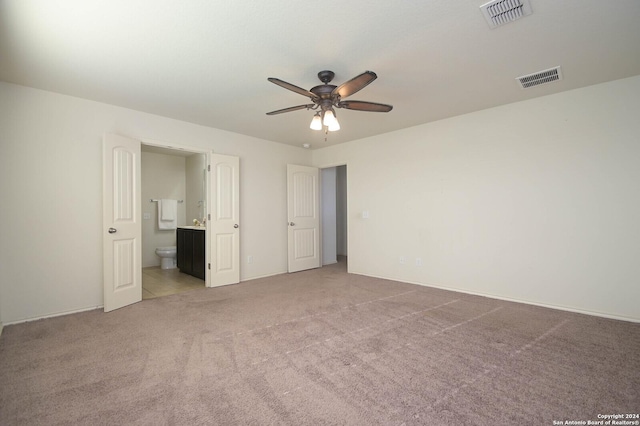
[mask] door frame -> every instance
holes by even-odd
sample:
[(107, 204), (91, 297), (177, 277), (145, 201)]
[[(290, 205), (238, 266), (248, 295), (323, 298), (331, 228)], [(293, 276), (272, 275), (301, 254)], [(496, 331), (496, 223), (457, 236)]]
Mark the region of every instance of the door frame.
[[(141, 145), (145, 145), (177, 151), (183, 151), (190, 152), (194, 154), (204, 154), (206, 157), (206, 167), (209, 167), (211, 163), (211, 155), (214, 151), (201, 148), (178, 144), (175, 144), (157, 140), (140, 138)], [(211, 255), (209, 247), (210, 241), (210, 221), (207, 219), (205, 226), (205, 263), (209, 266), (211, 263)], [(209, 188), (209, 181), (208, 177), (205, 181), (206, 189), (206, 204), (207, 214), (210, 214), (211, 210), (211, 188)], [(205, 287), (211, 287), (211, 272), (209, 267), (205, 267)]]

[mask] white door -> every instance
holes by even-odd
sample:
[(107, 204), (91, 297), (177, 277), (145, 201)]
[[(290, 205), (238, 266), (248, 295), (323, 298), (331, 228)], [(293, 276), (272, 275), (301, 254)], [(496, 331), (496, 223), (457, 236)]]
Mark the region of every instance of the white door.
[(288, 219), (288, 271), (293, 272), (320, 267), (319, 210), (319, 169), (312, 167), (293, 165), (287, 165)]
[(104, 292), (104, 311), (108, 312), (138, 302), (142, 300), (141, 244), (141, 183), (140, 160), (141, 146), (140, 141), (113, 134), (105, 134), (103, 141), (103, 258)]
[(211, 200), (209, 221), (211, 236), (209, 240), (210, 248), (210, 286), (217, 286), (238, 283), (240, 279), (239, 263), (240, 259), (239, 242), (239, 157), (212, 154), (210, 166), (210, 194), (209, 199)]

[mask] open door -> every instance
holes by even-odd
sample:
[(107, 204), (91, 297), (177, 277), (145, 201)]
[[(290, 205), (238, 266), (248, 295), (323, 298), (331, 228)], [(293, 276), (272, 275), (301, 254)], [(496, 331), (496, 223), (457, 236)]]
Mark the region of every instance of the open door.
[(108, 312), (138, 302), (142, 300), (141, 244), (141, 157), (141, 142), (136, 140), (113, 134), (105, 134), (103, 140), (103, 263), (104, 285), (104, 311)]
[(320, 267), (320, 236), (319, 231), (320, 225), (319, 196), (319, 168), (294, 165), (287, 165), (288, 228), (288, 272), (295, 272)]
[(210, 287), (239, 283), (240, 279), (239, 222), (239, 157), (211, 153), (210, 172), (210, 193), (208, 198), (211, 200), (209, 220), (209, 227), (211, 234), (209, 241), (210, 247)]

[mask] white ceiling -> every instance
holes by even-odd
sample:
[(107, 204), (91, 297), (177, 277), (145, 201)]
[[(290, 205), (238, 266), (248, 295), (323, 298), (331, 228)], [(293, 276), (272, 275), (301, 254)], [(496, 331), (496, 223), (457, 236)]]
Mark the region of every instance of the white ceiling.
[[(640, 0), (530, 0), (534, 14), (495, 29), (490, 29), (478, 7), (487, 0), (436, 0), (394, 1), (384, 0), (318, 1), (194, 0), (178, 2), (169, 0), (0, 0), (0, 80), (116, 105), (296, 146), (306, 143), (319, 148), (500, 105), (640, 74)], [(379, 79), (348, 99), (393, 104), (390, 114), (337, 110), (342, 129), (327, 135), (309, 129), (312, 111), (301, 110), (274, 116), (264, 115), (269, 111), (309, 103), (309, 99), (266, 81), (273, 76), (306, 89), (319, 84), (316, 73), (325, 69), (334, 70), (337, 85), (369, 69), (377, 73)], [(560, 65), (564, 80), (523, 90), (514, 78)]]

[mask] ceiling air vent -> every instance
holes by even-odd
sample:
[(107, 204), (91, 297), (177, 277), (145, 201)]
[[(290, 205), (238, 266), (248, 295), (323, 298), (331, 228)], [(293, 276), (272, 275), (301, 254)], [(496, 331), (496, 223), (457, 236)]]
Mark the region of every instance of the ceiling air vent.
[(521, 85), (523, 89), (552, 82), (557, 81), (562, 79), (562, 75), (561, 70), (559, 65), (557, 67), (527, 75), (518, 77), (516, 79)]
[(529, 0), (495, 0), (480, 6), (481, 10), (490, 27), (494, 28), (531, 14), (532, 10)]

